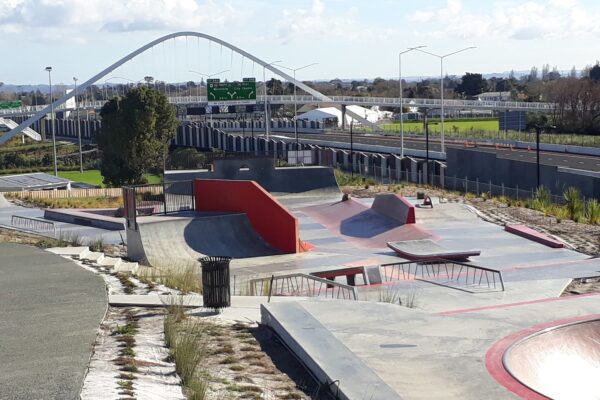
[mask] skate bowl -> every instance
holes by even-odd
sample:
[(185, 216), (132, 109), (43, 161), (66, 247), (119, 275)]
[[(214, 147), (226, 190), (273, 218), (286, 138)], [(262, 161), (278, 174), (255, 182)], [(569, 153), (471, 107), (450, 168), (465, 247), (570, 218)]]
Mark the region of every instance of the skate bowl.
[(158, 216), (138, 218), (138, 230), (127, 229), (128, 255), (132, 259), (145, 262), (153, 266), (159, 266), (168, 263), (173, 263), (185, 265), (196, 262), (202, 256), (227, 256), (237, 258), (243, 258), (273, 255), (281, 253), (264, 240), (254, 228), (245, 214), (241, 213), (197, 213), (186, 216)]
[(577, 317), (574, 322), (557, 322), (534, 327), (510, 336), (497, 343), (488, 353), (486, 362), (488, 369), (497, 380), (513, 392), (526, 399), (600, 399), (600, 318), (600, 315)]

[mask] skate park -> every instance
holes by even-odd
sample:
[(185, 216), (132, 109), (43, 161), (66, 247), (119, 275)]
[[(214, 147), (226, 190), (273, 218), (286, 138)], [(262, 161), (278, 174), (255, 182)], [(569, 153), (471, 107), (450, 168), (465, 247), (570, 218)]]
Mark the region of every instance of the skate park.
[[(278, 170), (264, 160), (243, 159), (215, 166), (213, 171), (180, 172), (193, 186), (194, 206), (180, 214), (126, 217), (130, 257), (145, 261), (180, 258), (193, 261), (202, 255), (232, 255), (231, 274), (235, 282), (232, 293), (241, 295), (247, 283), (256, 294), (270, 290), (273, 295), (311, 297), (309, 301), (262, 304), (262, 323), (269, 326), (319, 379), (336, 385), (340, 398), (480, 398), (482, 393), (492, 398), (567, 398), (548, 382), (550, 373), (534, 366), (546, 357), (558, 357), (563, 352), (553, 334), (541, 334), (550, 327), (560, 333), (574, 330), (572, 343), (587, 343), (580, 332), (597, 332), (597, 312), (600, 300), (596, 294), (564, 296), (564, 290), (573, 279), (597, 275), (600, 269), (598, 260), (569, 249), (559, 240), (519, 226), (507, 229), (486, 221), (471, 207), (433, 197), (431, 206), (423, 206), (423, 201), (390, 193), (372, 198), (345, 198), (332, 182), (333, 170), (321, 167), (287, 169), (283, 174), (306, 174), (301, 181), (312, 183), (297, 190), (277, 187)], [(579, 351), (570, 356), (593, 374), (599, 364), (594, 352)], [(594, 385), (567, 389), (583, 398), (599, 389)], [(174, 179), (173, 199), (188, 196), (181, 189), (182, 180)], [(291, 283), (311, 278), (320, 282), (318, 288)], [(261, 187), (260, 182), (277, 190), (271, 193)], [(253, 173), (256, 181), (240, 180)], [(571, 324), (586, 326), (580, 330), (567, 327)], [(526, 346), (530, 336), (535, 338), (535, 345)], [(404, 251), (398, 254), (390, 244)]]

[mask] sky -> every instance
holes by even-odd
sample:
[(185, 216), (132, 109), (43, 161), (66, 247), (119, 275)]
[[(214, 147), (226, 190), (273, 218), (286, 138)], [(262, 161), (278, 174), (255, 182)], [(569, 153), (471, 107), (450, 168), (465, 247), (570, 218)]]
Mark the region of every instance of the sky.
[[(445, 58), (443, 71), (450, 75), (461, 75), (466, 72), (487, 73), (530, 69), (532, 65), (548, 64), (561, 70), (580, 69), (600, 59), (600, 0), (419, 0), (63, 0), (0, 0), (0, 30), (3, 61), (0, 65), (0, 81), (13, 84), (35, 84), (47, 82), (46, 66), (53, 66), (53, 82), (72, 83), (73, 75), (84, 81), (127, 54), (160, 36), (179, 31), (195, 31), (218, 37), (268, 62), (280, 60), (282, 65), (295, 68), (314, 63), (318, 64), (297, 72), (297, 78), (305, 80), (321, 79), (394, 78), (398, 76), (398, 53), (408, 47), (427, 46), (424, 50), (441, 55), (472, 46), (476, 48)], [(220, 68), (232, 70), (222, 77), (233, 79), (253, 75), (262, 80), (262, 70), (219, 46), (195, 39), (179, 39), (172, 47), (161, 45), (114, 73), (131, 80), (138, 80), (147, 74), (167, 80), (201, 79), (188, 70), (202, 70), (205, 75), (218, 72)], [(438, 58), (415, 52), (402, 55), (402, 76), (440, 76), (440, 63)]]

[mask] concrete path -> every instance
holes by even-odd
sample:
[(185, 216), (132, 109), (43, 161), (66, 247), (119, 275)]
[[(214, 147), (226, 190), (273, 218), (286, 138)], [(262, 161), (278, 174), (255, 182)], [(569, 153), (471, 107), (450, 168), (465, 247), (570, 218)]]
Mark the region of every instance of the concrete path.
[(15, 244), (0, 243), (0, 399), (78, 399), (97, 332), (107, 306), (105, 287), (103, 280), (66, 259), (37, 248)]

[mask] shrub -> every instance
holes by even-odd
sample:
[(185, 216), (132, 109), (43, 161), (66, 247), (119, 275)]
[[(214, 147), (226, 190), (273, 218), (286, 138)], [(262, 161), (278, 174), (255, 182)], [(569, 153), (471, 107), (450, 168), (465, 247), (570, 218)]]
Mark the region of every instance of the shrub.
[(568, 211), (569, 218), (577, 223), (582, 218), (584, 210), (584, 205), (583, 201), (581, 197), (581, 193), (579, 189), (575, 187), (570, 187), (564, 191), (563, 196), (566, 202), (566, 206)]
[(596, 225), (600, 223), (600, 203), (595, 199), (591, 199), (586, 202), (585, 211), (586, 217), (589, 223)]

